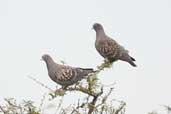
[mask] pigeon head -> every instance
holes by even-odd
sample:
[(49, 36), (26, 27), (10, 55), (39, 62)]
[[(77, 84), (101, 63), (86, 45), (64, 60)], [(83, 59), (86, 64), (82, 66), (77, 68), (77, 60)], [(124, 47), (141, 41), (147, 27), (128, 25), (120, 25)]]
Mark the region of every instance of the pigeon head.
[(51, 55), (45, 54), (42, 56), (42, 61), (43, 59), (46, 63), (48, 60), (52, 60), (53, 59), (49, 56)]
[(93, 25), (93, 29), (96, 31), (101, 30), (103, 30), (103, 26), (102, 25), (98, 23), (94, 23)]

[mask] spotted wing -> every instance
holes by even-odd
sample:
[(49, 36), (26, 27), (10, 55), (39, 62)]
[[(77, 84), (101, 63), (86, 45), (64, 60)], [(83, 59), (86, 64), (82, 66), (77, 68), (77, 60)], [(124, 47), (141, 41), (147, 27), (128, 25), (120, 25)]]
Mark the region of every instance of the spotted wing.
[(75, 70), (71, 67), (67, 66), (63, 66), (60, 70), (60, 75), (58, 75), (58, 80), (61, 81), (67, 81), (71, 80), (77, 76), (78, 75), (76, 71), (77, 70)]
[(107, 39), (101, 40), (99, 41), (97, 46), (96, 47), (96, 48), (101, 55), (105, 58), (113, 59), (117, 59), (123, 54), (121, 53), (128, 51), (126, 50), (125, 50), (123, 46), (119, 45), (115, 40), (109, 38)]

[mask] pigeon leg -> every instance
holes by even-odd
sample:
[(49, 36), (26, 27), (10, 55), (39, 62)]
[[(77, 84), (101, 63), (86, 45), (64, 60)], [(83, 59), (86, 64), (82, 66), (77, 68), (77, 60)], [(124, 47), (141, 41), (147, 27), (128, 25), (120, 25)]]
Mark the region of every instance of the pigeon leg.
[(68, 86), (62, 86), (61, 89), (66, 90)]

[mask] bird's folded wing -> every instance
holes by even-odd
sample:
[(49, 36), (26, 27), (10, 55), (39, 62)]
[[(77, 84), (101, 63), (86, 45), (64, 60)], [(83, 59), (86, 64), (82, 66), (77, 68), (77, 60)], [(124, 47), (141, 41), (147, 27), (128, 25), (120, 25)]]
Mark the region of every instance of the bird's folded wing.
[[(122, 56), (123, 53), (128, 53), (128, 50), (125, 49), (124, 47), (118, 43), (116, 41), (110, 38), (108, 41), (109, 42), (110, 42), (109, 45), (111, 45), (111, 47), (113, 47), (113, 52), (115, 52), (113, 55), (113, 56)], [(112, 46), (113, 45), (113, 46)]]
[(59, 74), (61, 74), (59, 78), (58, 76), (58, 80), (62, 81), (66, 81), (70, 80), (76, 76), (77, 74), (77, 73), (73, 68), (69, 67), (65, 67), (61, 68), (61, 73)]
[(105, 41), (99, 42), (100, 47), (99, 45), (99, 52), (103, 55), (101, 56), (108, 57), (112, 57), (116, 55), (117, 53), (118, 44), (114, 41), (112, 40), (113, 41), (107, 40), (104, 42)]

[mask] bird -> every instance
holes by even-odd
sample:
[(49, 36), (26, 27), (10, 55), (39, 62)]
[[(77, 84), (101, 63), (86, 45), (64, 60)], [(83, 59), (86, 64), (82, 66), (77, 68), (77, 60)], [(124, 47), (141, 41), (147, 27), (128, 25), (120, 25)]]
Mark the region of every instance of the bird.
[(94, 72), (95, 71), (91, 68), (83, 68), (75, 67), (64, 65), (58, 64), (54, 61), (50, 55), (46, 54), (42, 55), (42, 60), (45, 61), (47, 67), (48, 73), (48, 74), (51, 79), (52, 80), (58, 84), (62, 86), (62, 88), (65, 88), (76, 83), (89, 75), (89, 74)]
[(129, 51), (127, 50), (121, 45), (116, 41), (107, 35), (106, 34), (103, 27), (100, 23), (94, 23), (93, 25), (93, 29), (94, 29), (96, 33), (96, 37), (95, 46), (96, 50), (100, 53), (99, 54), (110, 62), (115, 62), (113, 61), (121, 60), (127, 62), (134, 67), (138, 66), (134, 63), (135, 59), (129, 55)]

